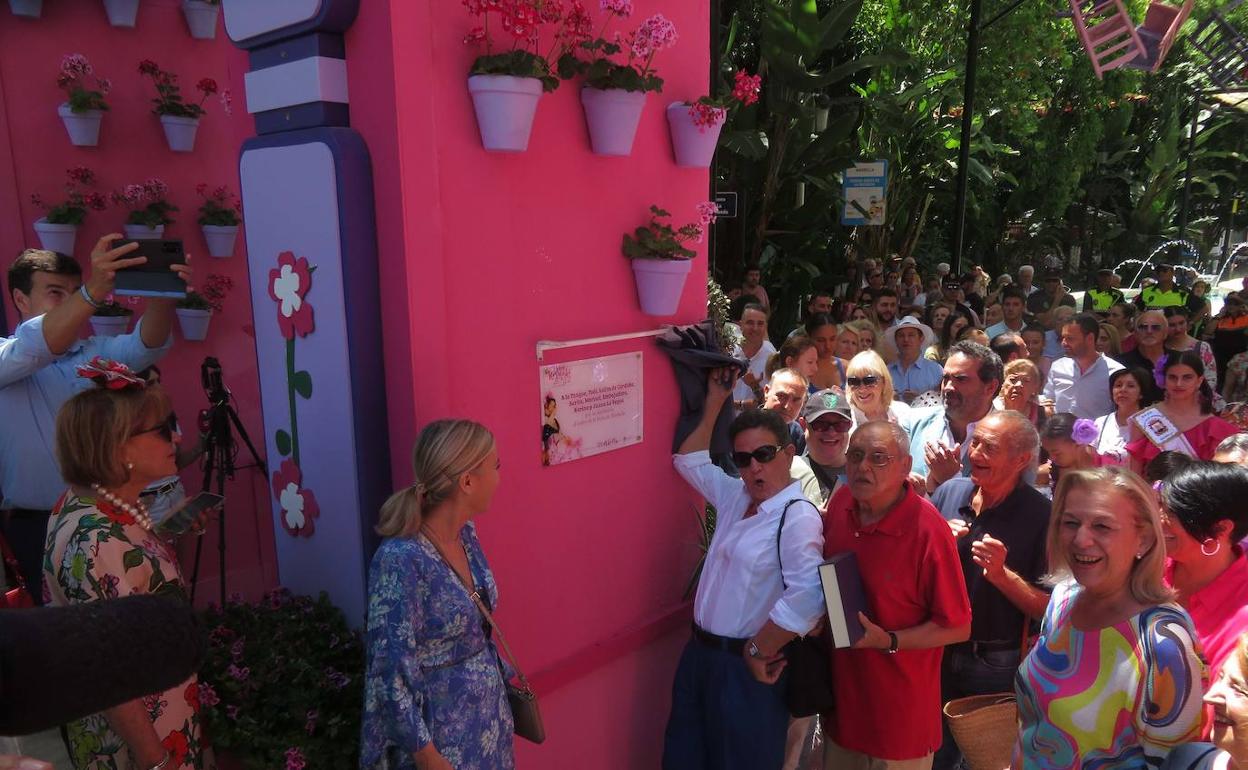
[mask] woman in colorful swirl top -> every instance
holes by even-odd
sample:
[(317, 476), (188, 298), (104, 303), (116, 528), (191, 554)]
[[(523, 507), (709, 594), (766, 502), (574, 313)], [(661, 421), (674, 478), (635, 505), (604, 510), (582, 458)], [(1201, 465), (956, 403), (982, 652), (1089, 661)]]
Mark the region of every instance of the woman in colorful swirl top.
[(1057, 487), (1047, 540), (1050, 575), (1055, 585), (1036, 644), (1015, 676), (1021, 729), (1011, 767), (1024, 769), (1091, 768), (1113, 770), (1155, 767), (1173, 747), (1198, 738), (1202, 725), (1201, 697), (1207, 674), (1190, 618), (1172, 599), (1173, 594), (1163, 581), (1165, 558), (1162, 525), (1154, 493), (1138, 476), (1118, 466), (1074, 471), (1064, 476)]

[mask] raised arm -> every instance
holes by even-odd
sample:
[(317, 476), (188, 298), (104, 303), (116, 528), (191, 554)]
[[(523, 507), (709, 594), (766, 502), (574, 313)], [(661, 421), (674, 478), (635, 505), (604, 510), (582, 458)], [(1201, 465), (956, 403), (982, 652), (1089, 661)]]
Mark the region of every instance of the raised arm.
[(678, 454), (688, 454), (709, 449), (714, 427), (725, 403), (730, 399), (736, 380), (736, 369), (732, 367), (712, 369), (708, 375), (707, 392), (700, 421), (695, 429), (682, 443), (678, 450)]
[[(129, 243), (113, 249), (111, 242), (122, 237), (120, 233), (108, 233), (98, 240), (91, 254), (91, 273), (84, 285), (85, 292), (98, 304), (104, 302), (113, 290), (116, 272), (124, 268), (146, 263), (146, 257), (125, 257), (139, 247), (137, 243)], [(48, 349), (55, 356), (61, 355), (76, 342), (81, 325), (91, 317), (95, 308), (79, 291), (70, 296), (43, 316), (42, 329)]]

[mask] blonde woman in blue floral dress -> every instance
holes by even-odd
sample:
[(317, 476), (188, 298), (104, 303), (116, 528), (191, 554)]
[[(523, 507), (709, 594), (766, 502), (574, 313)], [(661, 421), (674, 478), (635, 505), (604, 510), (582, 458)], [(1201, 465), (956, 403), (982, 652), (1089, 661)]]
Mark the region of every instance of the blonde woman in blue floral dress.
[[(45, 582), (53, 604), (61, 606), (141, 594), (186, 597), (172, 548), (155, 531), (138, 494), (152, 481), (176, 473), (176, 446), (179, 439), (168, 397), (159, 386), (147, 386), (122, 365), (98, 359), (78, 370), (102, 386), (78, 394), (64, 405), (57, 419), (56, 445), (62, 476), (71, 486), (52, 511), (44, 562)], [(214, 766), (199, 720), (200, 698), (213, 696), (192, 677), (172, 688), (127, 702), (66, 725), (71, 760), (77, 770), (202, 770)], [(107, 650), (100, 650), (100, 665), (107, 665)]]
[(492, 435), (482, 425), (466, 420), (439, 420), (423, 429), (414, 451), (415, 483), (392, 496), (383, 506), (377, 531), (386, 538), (373, 557), (370, 572), (365, 695), (361, 748), (361, 769), (510, 770), (514, 767), (512, 717), (506, 694), (504, 667), (494, 643), (485, 631), (483, 616), (470, 597), (469, 585), (491, 609), (497, 607), (498, 591), (471, 519), (488, 509), (499, 480), (499, 460)]

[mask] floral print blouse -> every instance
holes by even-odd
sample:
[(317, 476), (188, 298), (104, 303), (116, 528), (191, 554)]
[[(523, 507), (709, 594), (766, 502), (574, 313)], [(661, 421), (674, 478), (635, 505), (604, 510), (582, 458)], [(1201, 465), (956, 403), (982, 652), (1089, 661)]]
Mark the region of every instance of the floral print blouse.
[[(173, 550), (158, 536), (140, 526), (133, 517), (104, 501), (67, 492), (52, 510), (44, 560), (45, 583), (53, 605), (62, 606), (117, 598), (135, 594), (154, 594), (187, 599)], [(174, 687), (141, 699), (160, 741), (171, 756), (168, 770), (201, 770), (216, 767), (202, 731), (199, 713), (200, 685), (195, 675)], [(77, 770), (140, 770), (123, 740), (112, 730), (102, 712), (66, 724), (71, 760)], [(107, 660), (107, 650), (101, 650), (101, 660)]]

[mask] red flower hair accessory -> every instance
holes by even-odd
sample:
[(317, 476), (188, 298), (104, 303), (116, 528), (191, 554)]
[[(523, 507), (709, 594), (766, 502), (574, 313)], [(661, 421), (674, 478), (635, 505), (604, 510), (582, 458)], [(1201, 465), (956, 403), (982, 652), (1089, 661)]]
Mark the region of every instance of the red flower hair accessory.
[(110, 390), (121, 390), (146, 387), (146, 381), (138, 376), (126, 364), (97, 356), (87, 363), (78, 366), (76, 371), (77, 375), (91, 380), (98, 386)]

